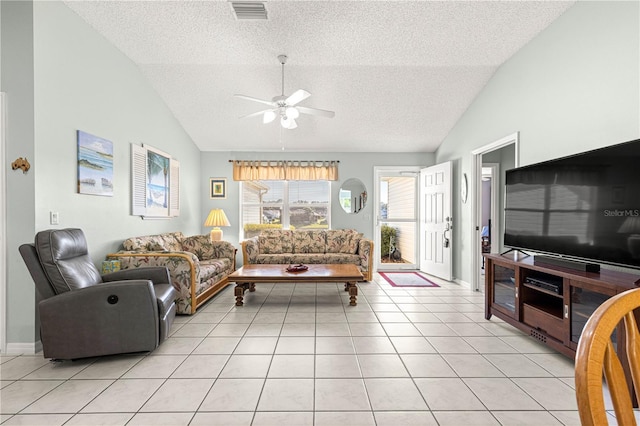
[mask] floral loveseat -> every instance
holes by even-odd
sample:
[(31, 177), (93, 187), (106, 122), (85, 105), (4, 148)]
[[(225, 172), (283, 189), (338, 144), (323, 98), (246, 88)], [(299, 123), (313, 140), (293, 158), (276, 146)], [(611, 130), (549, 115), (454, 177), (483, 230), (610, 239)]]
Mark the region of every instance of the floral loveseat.
[(193, 314), (199, 306), (225, 287), (228, 283), (227, 276), (235, 270), (235, 260), (236, 250), (233, 245), (225, 241), (210, 241), (209, 235), (199, 235), (186, 237), (180, 232), (129, 238), (123, 242), (123, 250), (106, 256), (108, 260), (119, 260), (123, 269), (151, 266), (167, 266), (173, 283), (180, 295), (176, 301), (178, 314)]
[(243, 264), (327, 264), (331, 263), (342, 264), (352, 263), (358, 266), (362, 273), (365, 281), (370, 281), (372, 277), (372, 263), (373, 241), (364, 238), (357, 231), (349, 229), (327, 230), (294, 230), (268, 229), (263, 231), (258, 235), (242, 242)]

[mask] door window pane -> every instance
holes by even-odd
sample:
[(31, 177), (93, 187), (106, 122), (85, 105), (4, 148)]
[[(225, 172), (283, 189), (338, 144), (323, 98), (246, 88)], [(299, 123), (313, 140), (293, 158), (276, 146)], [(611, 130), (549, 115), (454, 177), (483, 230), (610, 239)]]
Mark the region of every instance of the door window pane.
[(394, 220), (403, 219), (416, 219), (416, 181), (415, 177), (388, 177), (383, 180), (380, 187), (381, 193), (381, 218)]

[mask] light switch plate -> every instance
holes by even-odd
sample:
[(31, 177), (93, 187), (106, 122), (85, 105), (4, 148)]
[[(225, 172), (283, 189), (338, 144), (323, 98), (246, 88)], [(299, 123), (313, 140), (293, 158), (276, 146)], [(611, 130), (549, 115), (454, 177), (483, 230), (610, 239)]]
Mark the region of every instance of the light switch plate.
[(60, 213), (51, 211), (50, 214), (50, 224), (53, 225), (58, 225), (59, 223), (59, 214)]

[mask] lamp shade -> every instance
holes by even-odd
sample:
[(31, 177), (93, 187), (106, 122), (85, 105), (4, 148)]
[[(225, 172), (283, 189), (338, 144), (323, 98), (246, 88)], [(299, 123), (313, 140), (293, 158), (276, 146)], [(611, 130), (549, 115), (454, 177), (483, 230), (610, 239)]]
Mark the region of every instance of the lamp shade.
[(284, 128), (289, 129), (293, 129), (297, 128), (297, 124), (295, 120), (295, 119), (288, 117), (285, 116), (281, 118), (281, 126)]
[(210, 233), (210, 237), (211, 241), (222, 240), (222, 230), (218, 227), (223, 226), (230, 226), (230, 223), (222, 209), (212, 209), (209, 213), (208, 217), (205, 221), (204, 226), (210, 226), (214, 227)]
[(230, 223), (223, 210), (221, 209), (212, 209), (209, 214), (203, 226), (212, 226), (216, 227), (223, 226), (230, 226)]
[(631, 216), (627, 217), (621, 226), (618, 231), (619, 233), (634, 234), (640, 234), (640, 216)]

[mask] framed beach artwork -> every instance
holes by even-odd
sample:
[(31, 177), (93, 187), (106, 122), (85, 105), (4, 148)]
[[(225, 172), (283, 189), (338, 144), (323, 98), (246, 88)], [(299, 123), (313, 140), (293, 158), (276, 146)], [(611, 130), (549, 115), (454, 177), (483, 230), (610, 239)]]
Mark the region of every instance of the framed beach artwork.
[(166, 218), (179, 216), (179, 194), (180, 190), (179, 179), (179, 162), (169, 154), (148, 145), (140, 146), (132, 144), (132, 214), (141, 216), (145, 218)]
[(78, 130), (77, 133), (78, 157), (78, 172), (77, 181), (78, 193), (103, 196), (113, 196), (113, 142), (88, 133)]
[(170, 155), (156, 149), (147, 146), (147, 180), (146, 184), (147, 212), (148, 216), (168, 216), (170, 186), (169, 185)]
[(210, 199), (226, 199), (226, 178), (210, 178)]

